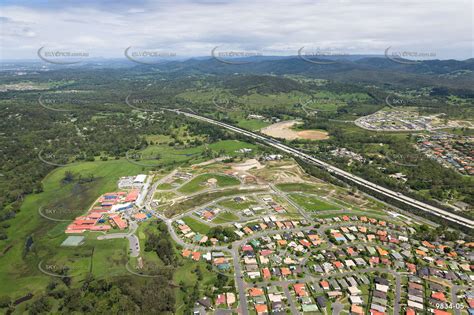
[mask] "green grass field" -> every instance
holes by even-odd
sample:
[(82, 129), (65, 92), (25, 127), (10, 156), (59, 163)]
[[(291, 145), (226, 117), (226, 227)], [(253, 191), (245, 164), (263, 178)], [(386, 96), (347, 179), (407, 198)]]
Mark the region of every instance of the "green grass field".
[[(145, 268), (143, 269), (147, 270), (147, 267), (153, 271), (156, 270), (152, 267), (157, 266), (164, 266), (164, 264), (158, 256), (155, 251), (149, 251), (149, 252), (142, 250), (140, 255), (143, 259), (144, 264)], [(140, 248), (143, 249), (145, 248), (146, 236), (149, 232), (150, 233), (156, 234), (156, 230), (149, 225), (156, 222), (155, 218), (154, 220), (148, 219), (147, 221), (140, 223), (139, 227), (136, 234), (138, 236), (140, 244)], [(130, 266), (136, 266), (136, 258), (134, 259), (130, 259)], [(153, 275), (153, 272), (149, 273)]]
[(254, 151), (258, 149), (257, 145), (237, 140), (225, 140), (217, 142), (208, 145), (209, 148), (213, 150), (218, 151), (222, 150), (227, 154), (231, 156), (237, 156), (242, 154), (234, 151), (236, 151), (245, 148), (253, 149)]
[[(97, 241), (98, 233), (85, 233), (86, 241), (84, 245), (77, 247), (61, 247), (60, 245), (67, 237), (64, 230), (74, 217), (84, 214), (99, 196), (107, 192), (118, 190), (116, 181), (123, 176), (131, 176), (146, 172), (154, 167), (164, 170), (186, 163), (197, 163), (210, 159), (201, 153), (207, 148), (233, 157), (244, 155), (235, 151), (244, 148), (250, 148), (257, 152), (259, 146), (236, 140), (226, 140), (190, 148), (177, 148), (167, 145), (171, 138), (160, 136), (150, 136), (146, 138), (154, 143), (141, 152), (146, 159), (135, 161), (129, 155), (128, 159), (74, 163), (53, 170), (43, 180), (43, 192), (26, 196), (20, 210), (13, 219), (9, 220), (8, 239), (0, 241), (0, 296), (6, 295), (14, 300), (28, 293), (36, 294), (44, 291), (52, 277), (41, 272), (38, 267), (40, 262), (43, 269), (56, 274), (65, 268), (69, 269), (68, 273), (72, 278), (72, 286), (79, 286), (86, 275), (90, 272), (97, 278), (105, 278), (130, 274), (124, 269), (128, 260), (128, 241), (121, 239)], [(218, 185), (223, 186), (240, 184), (237, 179), (223, 176), (218, 178)], [(73, 182), (65, 184), (63, 180), (67, 171), (73, 172), (75, 178)], [(160, 263), (154, 255), (144, 254), (144, 260), (153, 263)], [(89, 182), (78, 182), (79, 176), (86, 178), (93, 175), (93, 180)], [(142, 247), (145, 239), (143, 230), (139, 229), (139, 237)], [(29, 238), (33, 241), (29, 251), (25, 250), (25, 243)], [(54, 221), (40, 216), (39, 211), (51, 218), (64, 221)], [(161, 189), (170, 188), (162, 184)], [(159, 159), (152, 158), (159, 155)]]
[(217, 204), (228, 209), (232, 210), (236, 210), (236, 211), (245, 209), (251, 207), (249, 206), (257, 205), (257, 201), (256, 203), (255, 200), (251, 199), (247, 199), (247, 200), (241, 202), (237, 202), (232, 199), (228, 199), (220, 202)]
[(242, 190), (234, 189), (230, 188), (222, 191), (210, 192), (199, 194), (191, 198), (179, 203), (177, 203), (171, 206), (159, 206), (157, 210), (163, 211), (168, 218), (172, 216), (186, 211), (192, 208), (197, 207), (211, 201), (221, 197), (237, 195), (254, 192), (259, 192), (263, 190)]
[(157, 186), (158, 191), (159, 190), (169, 190), (173, 188), (173, 185), (170, 183), (163, 183)]
[(240, 181), (234, 177), (229, 176), (221, 174), (210, 173), (206, 174), (199, 175), (190, 181), (179, 188), (178, 191), (189, 194), (197, 192), (205, 189), (210, 186), (206, 183), (210, 179), (217, 179), (217, 187), (221, 188), (224, 187), (239, 185)]
[(271, 196), (273, 200), (274, 201), (283, 206), (285, 209), (287, 213), (287, 216), (294, 217), (299, 217), (300, 215), (298, 209), (294, 206), (289, 203), (286, 199), (281, 196), (277, 195), (273, 195)]
[[(122, 264), (127, 258), (127, 243), (123, 240), (114, 240), (100, 241), (92, 239), (100, 234), (89, 234), (85, 245), (75, 248), (65, 248), (59, 246), (67, 236), (63, 232), (68, 222), (56, 222), (45, 219), (38, 214), (39, 209), (59, 208), (63, 209), (60, 213), (62, 218), (66, 219), (84, 213), (97, 198), (103, 193), (116, 190), (116, 183), (119, 177), (129, 175), (135, 175), (143, 172), (142, 168), (123, 160), (113, 160), (105, 162), (93, 162), (75, 163), (62, 168), (57, 168), (46, 177), (43, 182), (44, 192), (27, 196), (20, 211), (15, 218), (9, 221), (11, 226), (8, 240), (0, 242), (0, 251), (12, 246), (0, 259), (0, 282), (4, 285), (0, 286), (0, 295), (9, 295), (13, 298), (30, 292), (34, 293), (44, 289), (51, 277), (45, 275), (38, 270), (38, 262), (43, 261), (59, 266), (71, 264), (73, 274), (79, 275), (73, 278), (73, 282), (80, 280), (87, 266), (92, 266), (92, 272), (99, 277), (105, 277), (126, 272)], [(96, 180), (92, 183), (63, 185), (61, 182), (66, 171), (84, 175), (94, 174)], [(24, 254), (25, 242), (30, 235), (33, 239), (34, 245), (28, 254)], [(67, 261), (66, 257), (72, 257), (75, 261)]]
[(208, 233), (210, 229), (210, 226), (206, 224), (199, 221), (198, 220), (188, 216), (189, 217), (185, 217), (182, 219), (194, 232), (198, 232), (204, 235)]
[(211, 222), (218, 224), (233, 222), (237, 221), (239, 218), (238, 216), (230, 212), (222, 212)]
[[(142, 165), (152, 167), (156, 167), (162, 165), (176, 165), (181, 162), (198, 163), (210, 159), (202, 155), (206, 147), (216, 152), (216, 153), (221, 151), (227, 155), (232, 156), (237, 156), (242, 154), (235, 151), (240, 150), (238, 149), (249, 148), (255, 150), (259, 147), (256, 145), (236, 140), (224, 140), (213, 143), (187, 148), (181, 148), (169, 146), (164, 144), (158, 145), (150, 145), (145, 149), (140, 151), (143, 157), (139, 160), (135, 160), (131, 159), (131, 161), (136, 163), (140, 166)], [(159, 159), (155, 159), (157, 155), (159, 155)]]
[(256, 131), (261, 129), (271, 124), (266, 122), (265, 121), (253, 119), (241, 119), (240, 121), (239, 119), (237, 126), (241, 127), (242, 128), (247, 129), (252, 131)]
[[(135, 175), (145, 172), (149, 168), (123, 160), (116, 160), (74, 163), (54, 170), (43, 180), (43, 193), (27, 195), (16, 218), (9, 220), (9, 239), (0, 241), (0, 252), (6, 251), (0, 257), (0, 294), (16, 298), (28, 293), (36, 293), (43, 290), (52, 278), (39, 271), (38, 266), (40, 260), (51, 266), (63, 267), (70, 267), (73, 278), (73, 284), (80, 281), (89, 269), (98, 277), (105, 277), (126, 274), (125, 264), (128, 260), (126, 240), (112, 240), (100, 241), (96, 240), (97, 233), (88, 234), (86, 244), (76, 248), (65, 248), (59, 246), (67, 236), (63, 231), (71, 219), (86, 212), (95, 200), (103, 193), (117, 190), (117, 181), (120, 177)], [(173, 162), (187, 162), (194, 158), (194, 153), (198, 156), (197, 160), (205, 160), (200, 155), (205, 146), (184, 150), (177, 150), (168, 146), (152, 146), (167, 150), (160, 150), (161, 158), (158, 162), (160, 166)], [(257, 146), (240, 141), (228, 140), (207, 145), (215, 151), (223, 150), (230, 155), (239, 155), (234, 151), (245, 147), (256, 149)], [(92, 174), (94, 178), (93, 182), (85, 183), (74, 182), (67, 184), (61, 183), (66, 171), (70, 171), (76, 175), (86, 177)], [(26, 239), (31, 236), (34, 244), (29, 253), (24, 253)], [(47, 216), (67, 221), (61, 222), (48, 220), (39, 215), (40, 208)], [(67, 257), (75, 258), (68, 261)]]
[(277, 188), (283, 191), (288, 192), (316, 192), (318, 188), (316, 185), (314, 185), (303, 183), (285, 183), (281, 184), (276, 184)]
[(172, 191), (159, 191), (155, 192), (153, 199), (160, 201), (158, 202), (161, 203), (165, 203), (170, 202), (170, 200), (177, 197), (178, 195)]
[(334, 205), (319, 199), (315, 196), (304, 195), (300, 194), (290, 194), (289, 197), (300, 206), (307, 211), (317, 211), (334, 210), (338, 210), (342, 208), (338, 205)]

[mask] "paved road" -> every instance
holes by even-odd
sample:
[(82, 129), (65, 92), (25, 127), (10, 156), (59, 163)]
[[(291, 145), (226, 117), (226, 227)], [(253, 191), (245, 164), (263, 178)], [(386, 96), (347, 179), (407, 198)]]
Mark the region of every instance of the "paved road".
[(129, 242), (130, 256), (133, 257), (138, 257), (140, 253), (140, 246), (138, 237), (135, 235), (133, 234), (128, 237), (127, 237)]
[[(209, 202), (190, 209), (185, 212), (176, 215), (172, 217), (173, 220), (177, 220), (189, 215), (197, 210), (202, 209), (208, 207), (214, 206), (220, 202), (229, 198), (233, 196), (223, 196)], [(260, 189), (266, 189), (269, 187), (265, 186), (241, 186), (242, 189), (244, 189), (239, 196), (247, 196), (251, 195), (254, 196), (263, 195), (267, 195), (271, 193), (271, 191), (254, 192), (251, 190)], [(212, 222), (206, 221), (199, 217), (192, 217), (210, 226), (224, 225), (227, 223), (221, 224), (216, 224)], [(233, 221), (226, 224), (232, 224), (235, 222), (245, 222), (249, 220), (239, 220), (237, 221)], [(223, 190), (228, 190), (226, 189), (233, 190), (228, 188), (223, 188), (216, 190), (212, 190), (212, 192)]]
[(270, 186), (274, 192), (285, 200), (291, 205), (295, 208), (297, 209), (301, 216), (308, 220), (311, 220), (311, 218), (307, 211), (306, 211), (303, 209), (296, 203), (290, 198), (289, 198), (287, 194), (278, 189), (274, 184), (270, 184)]
[[(235, 281), (239, 294), (239, 301), (241, 306), (245, 305), (246, 307), (241, 309), (241, 314), (248, 315), (247, 304), (246, 286), (240, 264), (239, 250), (242, 245), (247, 243), (251, 240), (266, 236), (282, 233), (282, 230), (270, 230), (260, 231), (246, 237), (241, 240), (234, 242), (230, 251), (227, 246), (215, 246), (213, 247), (199, 246), (187, 243), (178, 236), (173, 226), (174, 219), (167, 218), (151, 209), (148, 210), (157, 217), (166, 222), (169, 231), (171, 236), (175, 242), (186, 248), (208, 252), (213, 250), (226, 252), (232, 256), (234, 271)], [(303, 281), (307, 282), (320, 280), (329, 276), (338, 278), (363, 273), (378, 271), (392, 274), (396, 278), (395, 290), (394, 313), (399, 315), (400, 309), (399, 303), (401, 296), (401, 275), (392, 270), (374, 267), (364, 269), (337, 273), (328, 275), (314, 276), (307, 273), (304, 278), (298, 280), (294, 279), (275, 281), (260, 282), (259, 285), (268, 285), (270, 284), (282, 286), (288, 290), (288, 285), (297, 281)], [(354, 224), (370, 227), (374, 227), (371, 224), (358, 222), (338, 222), (321, 226), (317, 229), (320, 236), (327, 241), (324, 231), (330, 228), (345, 226), (356, 225)], [(309, 231), (316, 228), (312, 225), (289, 229), (283, 230), (289, 232)], [(391, 231), (391, 233), (403, 234), (399, 231)], [(293, 313), (297, 309), (290, 304)], [(354, 242), (343, 246), (354, 246)]]
[[(175, 242), (185, 248), (207, 252), (210, 251), (221, 251), (230, 254), (233, 262), (235, 281), (239, 296), (240, 313), (244, 315), (248, 315), (247, 287), (243, 275), (240, 263), (239, 249), (244, 244), (254, 239), (264, 236), (278, 234), (282, 232), (281, 230), (268, 230), (257, 232), (233, 243), (231, 250), (226, 246), (215, 246), (213, 247), (199, 246), (187, 243), (178, 236), (172, 225), (175, 220), (189, 214), (190, 211), (176, 216), (172, 218), (166, 218), (165, 216), (154, 211), (151, 206), (151, 199), (157, 186), (169, 178), (170, 174), (153, 185), (150, 190), (148, 199), (145, 203), (150, 213), (162, 220), (166, 223), (171, 236)], [(308, 282), (328, 277), (342, 277), (364, 273), (377, 271), (390, 273), (396, 278), (394, 309), (394, 314), (399, 314), (400, 308), (399, 303), (401, 295), (401, 275), (389, 269), (371, 267), (362, 270), (350, 271), (328, 275), (313, 277), (310, 273), (306, 273), (305, 277), (298, 280)], [(289, 292), (288, 285), (297, 281), (293, 279), (286, 280), (264, 282), (258, 283), (262, 285), (267, 284), (279, 285), (283, 287), (287, 296), (292, 313), (299, 314)], [(354, 225), (360, 225), (373, 227), (371, 224), (358, 222), (338, 222), (321, 226), (317, 229), (321, 237), (327, 241), (324, 231), (330, 228)], [(284, 230), (290, 232), (308, 231), (316, 228), (313, 225), (289, 229)], [(271, 185), (269, 186), (279, 195), (288, 200), (286, 194), (280, 191), (275, 186)], [(297, 206), (298, 211), (303, 214), (306, 213)], [(338, 307), (336, 304), (334, 312), (339, 312)], [(391, 231), (391, 233), (401, 233), (398, 231)], [(346, 245), (353, 246), (354, 242)], [(135, 247), (131, 242), (131, 249)], [(117, 237), (124, 236), (119, 233)], [(132, 242), (132, 237), (128, 240)]]
[(137, 223), (135, 221), (131, 221), (130, 225), (130, 229), (128, 233), (117, 233), (101, 235), (96, 238), (99, 240), (113, 239), (122, 238), (127, 238), (129, 242), (129, 246), (130, 254), (133, 257), (138, 257), (140, 252), (140, 247), (138, 238), (135, 234), (136, 231), (138, 227)]
[(332, 315), (339, 315), (344, 308), (344, 307), (345, 306), (338, 301), (334, 301), (336, 302), (332, 303)]
[(395, 277), (396, 281), (395, 293), (394, 306), (394, 314), (400, 314), (400, 310), (401, 290), (401, 275), (398, 273), (391, 271), (389, 272)]
[(291, 313), (291, 314), (295, 314), (297, 315), (301, 313), (297, 310), (297, 309), (293, 299), (291, 295), (288, 287), (288, 283), (283, 283), (285, 284), (282, 284), (283, 289), (290, 307)]
[(430, 205), (373, 183), (334, 166), (305, 153), (283, 144), (277, 140), (267, 137), (218, 121), (194, 114), (189, 113), (178, 110), (168, 110), (170, 111), (213, 124), (217, 125), (262, 142), (279, 150), (318, 166), (326, 170), (331, 173), (347, 179), (359, 185), (390, 198), (391, 199), (429, 213), (440, 217), (453, 223), (472, 229), (474, 225), (474, 221), (439, 208)]
[(239, 249), (241, 242), (234, 242), (232, 249), (233, 250), (229, 250), (227, 246), (217, 246), (211, 247), (199, 246), (191, 244), (185, 242), (176, 234), (175, 230), (172, 225), (173, 221), (172, 219), (168, 219), (161, 215), (150, 209), (148, 210), (157, 217), (162, 220), (167, 224), (168, 230), (171, 236), (175, 242), (185, 248), (195, 250), (199, 250), (207, 252), (212, 251), (220, 251), (225, 252), (231, 255), (233, 263), (234, 269), (234, 277), (235, 281), (239, 294), (240, 314), (244, 315), (248, 315), (246, 288), (240, 264)]
[(305, 277), (297, 279), (293, 279), (273, 281), (266, 281), (258, 282), (257, 285), (264, 286), (272, 285), (283, 286), (298, 282), (318, 282), (324, 279), (333, 278), (338, 278), (357, 275), (360, 274), (364, 274), (377, 271), (383, 273), (389, 273), (394, 276), (396, 280), (395, 289), (394, 310), (394, 314), (400, 314), (400, 309), (401, 287), (401, 275), (393, 270), (379, 267), (370, 267), (362, 269), (350, 271), (340, 272), (315, 276), (305, 275)]
[(232, 246), (231, 254), (233, 261), (235, 280), (239, 295), (240, 314), (247, 315), (249, 314), (248, 309), (248, 303), (246, 293), (246, 287), (245, 283), (243, 279), (243, 275), (240, 264), (239, 250), (240, 244), (236, 243)]
[(451, 302), (453, 306), (453, 310), (455, 315), (460, 315), (461, 313), (461, 308), (457, 308), (455, 307), (458, 302), (459, 304), (458, 297), (459, 291), (464, 290), (474, 290), (474, 288), (473, 286), (469, 287), (470, 286), (465, 286), (453, 285), (451, 289)]

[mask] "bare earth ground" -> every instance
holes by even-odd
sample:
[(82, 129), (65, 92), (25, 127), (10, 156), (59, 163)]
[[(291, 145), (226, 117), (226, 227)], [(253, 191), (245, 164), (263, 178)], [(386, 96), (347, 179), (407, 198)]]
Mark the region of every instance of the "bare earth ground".
[(308, 181), (304, 178), (305, 174), (297, 164), (283, 165), (281, 161), (274, 161), (266, 163), (271, 168), (254, 169), (250, 172), (258, 178), (266, 182), (271, 182), (276, 184), (283, 183), (304, 183)]
[(293, 120), (291, 121), (285, 121), (273, 124), (262, 129), (261, 128), (261, 132), (267, 135), (277, 138), (281, 138), (289, 140), (299, 139), (318, 140), (323, 140), (328, 138), (327, 132), (316, 130), (306, 130), (298, 131), (291, 129), (295, 125), (301, 123), (297, 121)]
[(251, 169), (254, 168), (260, 169), (264, 167), (265, 166), (261, 165), (259, 161), (255, 159), (249, 159), (244, 162), (245, 163), (235, 164), (232, 167), (232, 168), (238, 171), (246, 171)]

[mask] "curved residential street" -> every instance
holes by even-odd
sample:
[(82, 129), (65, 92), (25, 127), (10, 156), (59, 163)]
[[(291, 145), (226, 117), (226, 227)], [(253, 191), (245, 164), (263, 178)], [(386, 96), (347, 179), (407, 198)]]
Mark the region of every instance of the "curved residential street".
[[(174, 242), (182, 247), (195, 251), (207, 252), (216, 251), (221, 251), (231, 256), (234, 270), (234, 278), (239, 300), (239, 314), (249, 315), (247, 293), (248, 285), (245, 281), (240, 260), (240, 248), (251, 241), (266, 236), (270, 236), (286, 232), (299, 232), (316, 230), (318, 235), (329, 245), (330, 243), (326, 234), (326, 230), (353, 225), (353, 222), (336, 222), (316, 227), (316, 223), (302, 207), (289, 198), (288, 194), (279, 190), (274, 184), (255, 186), (245, 186), (241, 184), (240, 188), (264, 188), (269, 189), (262, 192), (242, 193), (246, 195), (250, 195), (258, 199), (258, 195), (273, 194), (281, 198), (297, 210), (300, 215), (311, 224), (294, 228), (279, 230), (265, 230), (256, 232), (232, 243), (231, 248), (227, 245), (209, 247), (188, 243), (178, 236), (172, 224), (177, 220), (190, 215), (198, 209), (213, 206), (230, 197), (225, 196), (185, 211), (169, 218), (153, 209), (152, 203), (158, 185), (169, 181), (178, 171), (174, 171), (152, 184), (144, 201), (144, 205), (149, 213), (166, 223), (170, 235)], [(289, 310), (294, 314), (300, 314), (290, 292), (290, 285), (300, 281), (311, 282), (318, 281), (329, 277), (336, 278), (350, 276), (367, 273), (380, 272), (391, 274), (395, 280), (393, 310), (394, 314), (399, 314), (401, 310), (400, 304), (401, 294), (401, 274), (390, 269), (377, 267), (369, 267), (361, 269), (341, 272), (337, 271), (321, 275), (313, 275), (309, 269), (304, 268), (305, 274), (303, 278), (272, 281), (262, 281), (255, 284), (261, 286), (274, 285), (281, 286), (288, 301)], [(131, 257), (138, 257), (140, 253), (140, 247), (138, 238), (135, 234), (138, 227), (137, 222), (131, 221), (128, 233), (105, 234), (98, 237), (99, 240), (122, 238), (128, 238)], [(337, 314), (343, 312), (343, 305), (337, 302), (332, 304), (332, 313)], [(365, 245), (366, 242), (354, 241), (339, 246), (340, 249), (357, 245)], [(217, 188), (196, 192), (182, 200), (210, 191), (220, 191), (226, 188)], [(404, 235), (405, 231), (394, 230), (387, 227), (385, 229), (394, 235)], [(218, 225), (195, 216), (196, 220), (210, 226)], [(455, 292), (459, 288), (453, 287), (452, 296), (453, 304), (456, 300)], [(253, 217), (238, 221), (245, 222), (251, 222), (257, 219)], [(359, 226), (372, 227), (369, 223), (357, 222)], [(309, 258), (305, 256), (298, 264), (304, 264)], [(326, 211), (330, 213), (338, 213), (341, 211)], [(229, 226), (232, 222), (221, 224)]]

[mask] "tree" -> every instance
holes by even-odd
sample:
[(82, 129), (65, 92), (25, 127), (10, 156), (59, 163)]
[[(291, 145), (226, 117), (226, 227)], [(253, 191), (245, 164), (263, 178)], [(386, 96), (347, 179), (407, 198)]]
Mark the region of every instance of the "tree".
[(48, 300), (46, 296), (41, 296), (41, 297), (28, 306), (29, 315), (30, 314), (34, 315), (35, 314), (39, 314), (44, 313), (50, 311), (51, 307), (51, 305)]
[(72, 182), (74, 179), (74, 174), (70, 171), (66, 171), (63, 178), (62, 182), (66, 184)]
[(9, 306), (11, 302), (11, 298), (7, 296), (0, 296), (0, 308), (5, 308)]

